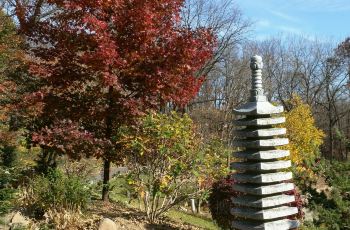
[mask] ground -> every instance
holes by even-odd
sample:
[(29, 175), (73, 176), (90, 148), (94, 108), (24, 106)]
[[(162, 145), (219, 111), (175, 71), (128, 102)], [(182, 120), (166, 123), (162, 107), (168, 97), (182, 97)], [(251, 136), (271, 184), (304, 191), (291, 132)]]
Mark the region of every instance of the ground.
[(192, 215), (179, 211), (173, 210), (169, 212), (167, 216), (161, 219), (160, 223), (156, 224), (147, 224), (146, 218), (144, 214), (138, 210), (134, 208), (126, 206), (117, 202), (112, 202), (107, 204), (99, 200), (93, 202), (88, 212), (96, 216), (113, 219), (121, 229), (130, 230), (146, 230), (151, 229), (158, 230), (165, 230), (178, 229), (182, 230), (211, 229), (218, 229), (210, 220), (206, 220), (205, 218)]

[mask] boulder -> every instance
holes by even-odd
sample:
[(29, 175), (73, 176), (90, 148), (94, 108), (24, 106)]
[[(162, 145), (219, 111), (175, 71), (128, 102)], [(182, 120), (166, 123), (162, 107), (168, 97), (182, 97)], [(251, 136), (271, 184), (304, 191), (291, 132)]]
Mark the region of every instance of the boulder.
[(0, 230), (9, 230), (10, 228), (11, 219), (12, 219), (15, 213), (11, 212), (12, 213), (9, 213), (5, 215), (0, 217)]
[(118, 228), (115, 222), (108, 218), (103, 218), (105, 219), (102, 219), (99, 225), (99, 226), (98, 230), (117, 230), (121, 228)]
[(29, 224), (29, 220), (25, 217), (19, 212), (16, 212), (12, 218), (11, 221), (11, 226), (27, 226)]

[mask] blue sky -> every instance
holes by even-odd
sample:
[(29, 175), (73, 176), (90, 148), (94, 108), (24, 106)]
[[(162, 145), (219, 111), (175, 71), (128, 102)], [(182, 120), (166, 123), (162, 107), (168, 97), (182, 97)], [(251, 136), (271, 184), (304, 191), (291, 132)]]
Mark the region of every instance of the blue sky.
[(345, 37), (350, 36), (350, 0), (235, 0), (244, 15), (254, 22), (253, 32), (251, 36), (256, 39), (264, 39), (270, 36), (277, 35), (281, 33), (302, 35), (305, 35), (312, 39), (327, 40), (332, 40), (337, 42), (342, 41)]

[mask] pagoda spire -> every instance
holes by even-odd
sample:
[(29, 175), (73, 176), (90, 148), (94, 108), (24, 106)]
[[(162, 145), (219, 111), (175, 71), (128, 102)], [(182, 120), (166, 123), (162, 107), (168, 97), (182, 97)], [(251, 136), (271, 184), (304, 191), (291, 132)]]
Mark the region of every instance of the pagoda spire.
[(259, 101), (259, 99), (262, 100), (266, 101), (266, 96), (265, 98), (264, 92), (262, 78), (262, 72), (263, 64), (262, 59), (260, 56), (256, 55), (251, 58), (250, 66), (252, 73), (252, 84), (250, 92), (250, 101), (253, 102)]

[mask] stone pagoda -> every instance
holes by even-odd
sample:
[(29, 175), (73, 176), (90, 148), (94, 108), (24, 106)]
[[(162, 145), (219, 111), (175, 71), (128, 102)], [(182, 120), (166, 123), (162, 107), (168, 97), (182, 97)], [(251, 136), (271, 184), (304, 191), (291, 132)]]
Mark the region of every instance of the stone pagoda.
[(252, 71), (252, 88), (250, 94), (249, 102), (234, 110), (234, 113), (242, 118), (235, 121), (235, 126), (242, 126), (242, 129), (236, 131), (237, 140), (233, 144), (243, 150), (233, 154), (234, 158), (239, 159), (239, 162), (232, 163), (231, 167), (234, 171), (232, 177), (237, 182), (233, 185), (233, 189), (241, 194), (237, 197), (232, 197), (233, 207), (230, 211), (235, 218), (231, 225), (234, 229), (251, 230), (284, 230), (297, 228), (300, 223), (296, 220), (287, 219), (287, 217), (298, 213), (298, 208), (289, 206), (291, 202), (295, 201), (294, 195), (287, 195), (286, 193), (294, 189), (294, 185), (291, 181), (292, 177), (292, 173), (287, 170), (291, 165), (291, 161), (284, 158), (290, 155), (288, 150), (281, 150), (276, 147), (288, 144), (288, 138), (277, 136), (286, 134), (286, 128), (275, 128), (274, 125), (280, 124), (285, 122), (285, 118), (276, 116), (284, 111), (282, 106), (274, 106), (269, 102), (264, 94), (262, 83), (262, 71), (263, 65), (261, 56), (252, 56), (250, 67)]

